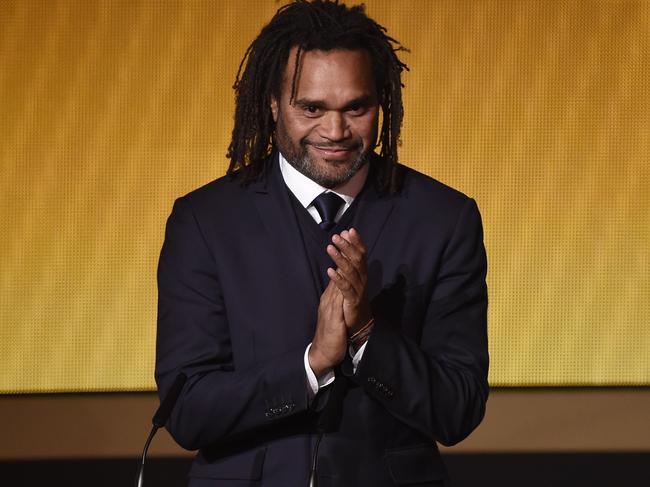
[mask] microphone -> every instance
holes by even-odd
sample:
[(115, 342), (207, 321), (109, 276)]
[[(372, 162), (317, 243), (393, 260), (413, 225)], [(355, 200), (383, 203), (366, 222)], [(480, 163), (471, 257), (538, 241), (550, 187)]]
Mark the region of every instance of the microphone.
[(163, 427), (169, 418), (178, 398), (187, 379), (187, 376), (183, 373), (179, 373), (166, 396), (155, 413), (152, 419), (152, 423), (156, 429)]
[(143, 487), (144, 477), (144, 467), (149, 446), (158, 429), (164, 426), (168, 419), (176, 403), (184, 385), (187, 380), (187, 376), (183, 373), (179, 373), (173, 383), (169, 391), (161, 402), (152, 419), (153, 426), (145, 443), (139, 467), (137, 472), (135, 484), (136, 487)]

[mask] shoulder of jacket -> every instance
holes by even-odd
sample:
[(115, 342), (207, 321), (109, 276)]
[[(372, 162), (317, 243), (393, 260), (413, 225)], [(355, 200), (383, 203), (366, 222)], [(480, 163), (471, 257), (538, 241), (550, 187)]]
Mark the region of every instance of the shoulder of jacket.
[(464, 205), (470, 197), (458, 190), (449, 186), (442, 182), (416, 170), (400, 164), (400, 169), (403, 170), (403, 185), (401, 191), (406, 197), (416, 199), (431, 200), (432, 202), (449, 204), (454, 205)]

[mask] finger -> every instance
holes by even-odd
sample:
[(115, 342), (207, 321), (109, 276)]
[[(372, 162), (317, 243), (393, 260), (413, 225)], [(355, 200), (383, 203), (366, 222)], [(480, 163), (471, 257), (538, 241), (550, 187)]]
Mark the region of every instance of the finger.
[(330, 280), (327, 285), (325, 290), (323, 293), (324, 296), (326, 292), (328, 295), (333, 294), (333, 292), (337, 289), (335, 283), (334, 283)]
[[(347, 278), (352, 281), (360, 294), (362, 294), (362, 290), (367, 280), (367, 274), (365, 256), (351, 245), (348, 241), (339, 236), (333, 240), (345, 250), (342, 253), (336, 245), (335, 249), (338, 253), (331, 249), (329, 251), (330, 255), (341, 271), (345, 273)], [(348, 261), (339, 258), (339, 254)], [(346, 253), (351, 254), (346, 256)]]
[(367, 248), (364, 243), (359, 232), (355, 229), (351, 228), (347, 233), (345, 237), (347, 241), (351, 243), (360, 254), (363, 261), (367, 258)]
[(365, 256), (367, 252), (367, 249), (364, 244), (360, 234), (355, 228), (351, 228), (348, 232), (349, 238), (345, 238), (358, 248), (361, 253)]
[(326, 288), (322, 294), (320, 300), (320, 305), (327, 307), (331, 306), (334, 301), (336, 294), (340, 294), (338, 288), (335, 283), (330, 280)]
[(333, 235), (332, 240), (333, 243), (339, 251), (343, 254), (357, 267), (362, 265), (363, 255), (361, 251), (345, 237), (347, 236), (349, 239), (349, 234), (346, 230), (340, 235)]
[(339, 272), (331, 268), (327, 268), (327, 273), (331, 280), (330, 282), (335, 284), (343, 298), (348, 301), (357, 302), (359, 299), (359, 295), (354, 285), (348, 280)]
[(338, 269), (342, 270), (345, 273), (354, 272), (355, 267), (348, 257), (341, 253), (338, 248), (334, 245), (329, 244), (326, 249), (328, 254), (336, 265)]
[(343, 307), (344, 297), (338, 286), (333, 289), (335, 289), (334, 294), (334, 306), (335, 304), (337, 310), (342, 314), (343, 310)]
[(360, 264), (358, 268), (362, 278), (365, 280), (367, 276), (367, 248), (363, 242), (360, 234), (355, 228), (351, 228), (346, 235), (346, 240), (352, 244), (360, 255)]
[[(328, 253), (337, 266), (336, 271), (340, 276), (351, 284), (359, 296), (363, 295), (366, 280), (365, 275), (366, 277), (365, 271), (361, 271), (351, 264), (349, 260), (339, 252), (335, 247), (330, 245), (328, 248)], [(339, 285), (337, 286), (340, 288), (343, 286)]]
[[(336, 281), (329, 280), (333, 287), (331, 303), (330, 304), (337, 314), (342, 317), (343, 313), (343, 305), (345, 297), (337, 285)], [(328, 273), (329, 275), (329, 268)]]
[(355, 292), (355, 288), (353, 284), (338, 269), (334, 269), (330, 267), (327, 270), (328, 277), (330, 277), (330, 283), (333, 283), (336, 289), (340, 292), (347, 294), (346, 299), (353, 297), (353, 293)]

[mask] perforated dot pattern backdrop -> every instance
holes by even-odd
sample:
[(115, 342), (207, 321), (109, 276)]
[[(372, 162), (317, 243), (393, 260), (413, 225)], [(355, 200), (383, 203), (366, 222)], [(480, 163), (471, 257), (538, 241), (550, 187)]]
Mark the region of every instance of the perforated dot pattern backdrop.
[[(406, 116), (400, 160), (476, 198), (483, 215), (489, 260), (491, 385), (650, 385), (650, 1), (426, 1), (366, 0), (367, 10), (411, 51), (401, 56), (412, 70), (404, 76)], [(225, 173), (233, 110), (232, 82), (247, 46), (280, 5), (276, 1), (127, 0), (0, 0), (0, 393), (152, 390), (155, 347), (156, 293), (155, 273), (165, 222), (175, 198)]]

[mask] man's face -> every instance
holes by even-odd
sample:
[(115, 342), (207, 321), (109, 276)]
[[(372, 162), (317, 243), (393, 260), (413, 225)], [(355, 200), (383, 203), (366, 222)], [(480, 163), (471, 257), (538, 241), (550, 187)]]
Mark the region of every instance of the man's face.
[(366, 161), (366, 157), (373, 149), (376, 142), (379, 108), (369, 53), (364, 50), (303, 51), (301, 55), (301, 68), (297, 74), (295, 96), (291, 101), (291, 93), (297, 48), (292, 48), (284, 75), (280, 99), (271, 99), (271, 110), (276, 123), (275, 140), (277, 147), (290, 164), (306, 176), (327, 188), (333, 188), (349, 180)]

